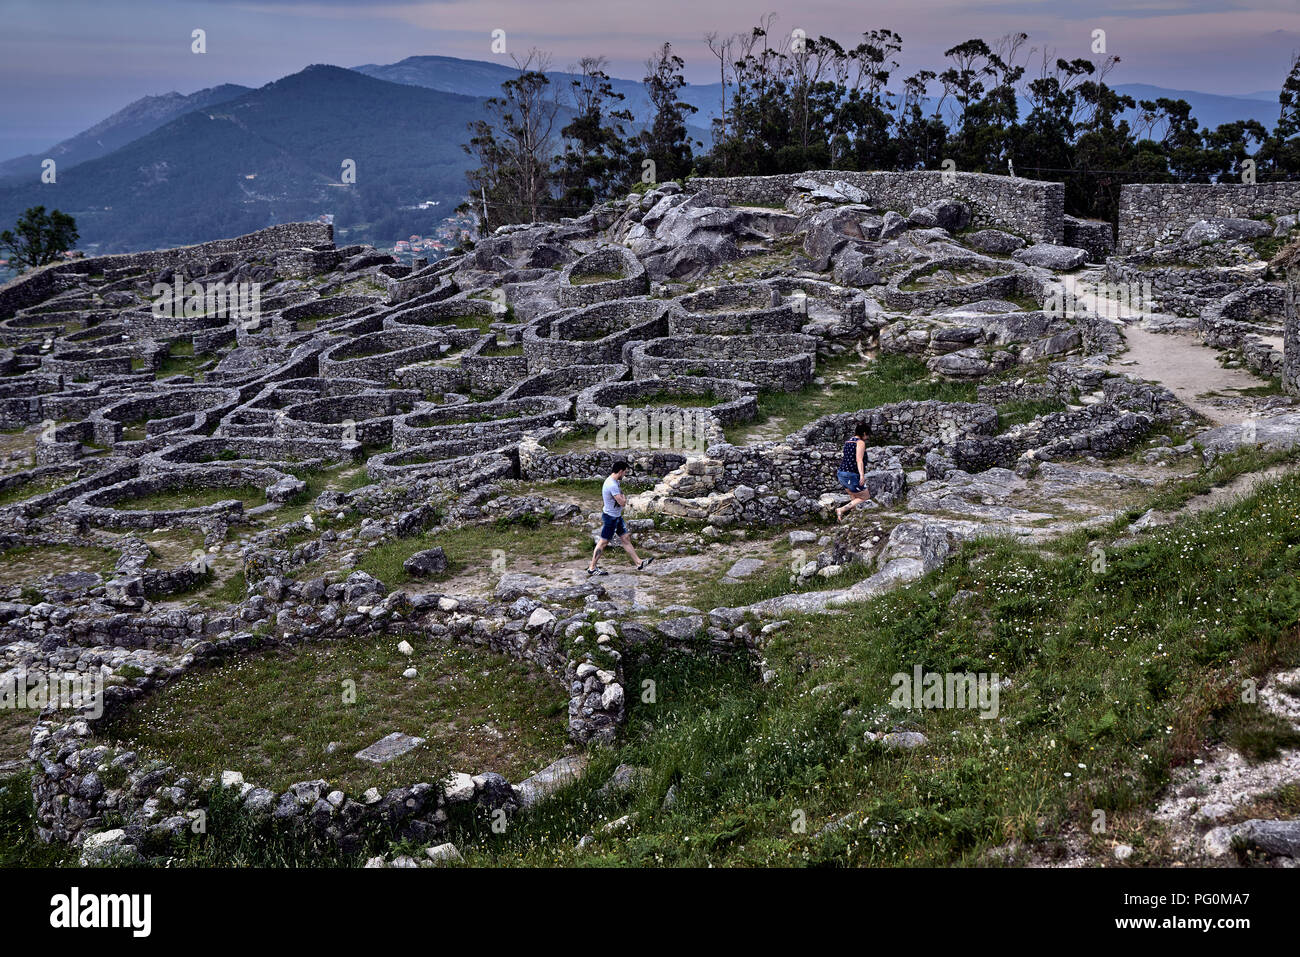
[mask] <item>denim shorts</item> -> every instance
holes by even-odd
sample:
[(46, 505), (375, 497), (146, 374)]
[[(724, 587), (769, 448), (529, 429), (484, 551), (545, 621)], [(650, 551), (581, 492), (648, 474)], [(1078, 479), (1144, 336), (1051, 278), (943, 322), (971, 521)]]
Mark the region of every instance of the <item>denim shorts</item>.
[(840, 470), (837, 473), (837, 479), (840, 485), (850, 492), (860, 492), (864, 490), (864, 486), (859, 483), (859, 475), (856, 471)]
[(602, 512), (603, 523), (600, 538), (606, 541), (611, 541), (616, 536), (621, 537), (629, 532), (621, 516), (612, 516), (607, 513)]

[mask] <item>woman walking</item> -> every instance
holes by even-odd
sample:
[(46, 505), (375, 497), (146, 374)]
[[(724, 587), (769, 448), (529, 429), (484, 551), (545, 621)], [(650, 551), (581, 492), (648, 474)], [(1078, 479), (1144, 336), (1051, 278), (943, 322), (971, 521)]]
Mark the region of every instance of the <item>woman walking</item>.
[(870, 500), (871, 496), (865, 481), (865, 437), (868, 433), (868, 425), (864, 422), (858, 422), (855, 427), (854, 436), (846, 440), (843, 447), (842, 457), (837, 473), (837, 478), (841, 486), (848, 491), (851, 499), (849, 503), (836, 509), (836, 522), (842, 521), (844, 515), (859, 505)]

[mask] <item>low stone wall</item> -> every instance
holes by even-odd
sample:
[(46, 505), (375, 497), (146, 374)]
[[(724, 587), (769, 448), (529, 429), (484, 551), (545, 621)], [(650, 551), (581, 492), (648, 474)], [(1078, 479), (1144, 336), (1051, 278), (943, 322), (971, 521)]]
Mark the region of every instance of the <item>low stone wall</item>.
[(213, 464), (224, 467), (253, 468), (264, 466), (284, 472), (295, 470), (308, 471), (358, 460), (361, 447), (356, 444), (346, 445), (321, 439), (228, 437), (197, 437), (142, 456), (139, 461), (142, 474), (151, 474), (176, 468), (188, 468)]
[(1111, 223), (1101, 220), (1082, 219), (1067, 215), (1064, 218), (1064, 245), (1087, 250), (1089, 262), (1102, 263), (1114, 252), (1115, 246), (1114, 232)]
[(1288, 274), (1285, 294), (1284, 311), (1284, 360), (1281, 372), (1283, 386), (1291, 395), (1300, 395), (1300, 275), (1293, 271)]
[(1026, 236), (1036, 242), (1061, 243), (1064, 239), (1064, 184), (980, 173), (928, 171), (882, 171), (864, 172), (825, 170), (773, 176), (697, 177), (686, 181), (687, 190), (726, 194), (735, 205), (784, 203), (797, 179), (810, 179), (827, 186), (841, 180), (866, 192), (872, 204), (908, 215), (913, 208), (942, 200), (959, 200), (971, 206), (975, 225), (996, 227)]
[(668, 303), (652, 300), (634, 299), (606, 302), (574, 312), (564, 312), (545, 317), (523, 330), (523, 347), (529, 372), (546, 371), (574, 365), (599, 365), (620, 363), (624, 345), (630, 342), (655, 339), (668, 334), (667, 316), (674, 307)]
[(1128, 448), (1150, 430), (1153, 420), (1152, 415), (1122, 410), (1110, 404), (1087, 406), (1083, 410), (1053, 413), (997, 436), (957, 439), (952, 459), (957, 468), (970, 472), (981, 472), (993, 467), (1014, 468), (1023, 454), (1032, 452), (1035, 459), (1047, 461), (1086, 453), (1098, 456), (1112, 455)]
[(1185, 316), (1198, 316), (1205, 307), (1241, 289), (1262, 284), (1263, 269), (1252, 270), (1229, 267), (1203, 267), (1155, 266), (1112, 259), (1106, 265), (1107, 278), (1112, 282), (1137, 284), (1150, 283), (1153, 305), (1159, 310)]
[(529, 480), (580, 479), (603, 479), (611, 473), (614, 459), (625, 459), (629, 464), (629, 474), (635, 478), (661, 478), (684, 464), (687, 457), (683, 450), (671, 448), (594, 448), (589, 450), (554, 453), (546, 446), (554, 439), (564, 437), (558, 430), (548, 435), (528, 435), (521, 440), (518, 447), (520, 477)]
[(531, 396), (557, 396), (574, 397), (583, 390), (595, 384), (623, 380), (629, 375), (631, 369), (621, 364), (599, 364), (595, 365), (573, 365), (534, 374), (514, 384), (501, 393), (499, 399), (510, 399)]
[[(101, 696), (102, 714), (45, 709), (33, 732), (30, 747), (38, 837), (81, 845), (112, 818), (127, 852), (146, 838), (180, 834), (220, 787), (246, 812), (301, 839), (324, 839), (348, 854), (362, 850), (372, 840), (432, 840), (444, 836), (450, 806), (461, 803), (512, 813), (530, 803), (528, 781), (515, 788), (501, 774), (452, 774), (445, 780), (350, 797), (321, 780), (297, 782), (279, 793), (247, 783), (236, 771), (202, 783), (162, 760), (143, 764), (138, 756), (96, 736), (134, 702), (190, 670), (252, 652), (258, 647), (369, 634), (466, 644), (537, 664), (569, 691), (569, 737), (578, 744), (610, 741), (625, 715), (621, 655), (610, 642), (619, 636), (614, 623), (547, 606), (503, 581), (496, 591), (500, 604), (391, 592), (370, 576), (355, 572), (346, 582), (259, 580), (239, 615), (188, 615), (177, 610), (158, 616), (118, 614), (35, 627), (41, 609), (13, 603), (0, 610), (6, 641), (30, 643), (47, 637), (46, 667), (79, 671), (138, 662), (145, 676), (127, 679), (111, 675)], [(236, 629), (242, 620), (259, 620), (286, 599), (321, 613), (294, 617), (295, 630), (261, 636)], [(601, 593), (598, 586), (588, 584), (557, 600)], [(116, 649), (143, 649), (125, 655)]]
[(204, 506), (162, 510), (140, 510), (127, 507), (133, 500), (157, 493), (193, 488), (267, 489), (286, 477), (285, 473), (269, 468), (236, 468), (212, 465), (199, 469), (163, 471), (130, 479), (85, 493), (72, 500), (63, 508), (65, 520), (78, 526), (126, 530), (131, 529), (147, 531), (158, 527), (177, 526), (208, 532), (239, 522), (245, 513), (242, 502), (232, 499)]
[[(609, 246), (591, 253), (566, 266), (560, 274), (556, 295), (558, 304), (563, 307), (581, 307), (613, 299), (622, 299), (649, 293), (649, 280), (644, 266), (630, 250), (620, 246)], [(592, 281), (591, 277), (617, 276)]]
[(1278, 182), (1252, 185), (1226, 183), (1210, 184), (1129, 184), (1121, 186), (1118, 210), (1118, 237), (1117, 252), (1124, 254), (1177, 241), (1186, 228), (1201, 220), (1217, 218), (1238, 218), (1261, 219), (1268, 215), (1296, 214), (1300, 209), (1300, 182)]
[(1283, 372), (1283, 349), (1261, 338), (1273, 340), (1283, 339), (1286, 289), (1280, 286), (1260, 285), (1247, 287), (1202, 310), (1198, 327), (1203, 339), (1209, 346), (1239, 351), (1248, 368), (1265, 377), (1280, 376)]
[(355, 318), (359, 318), (374, 312), (380, 305), (380, 300), (376, 298), (352, 296), (337, 296), (312, 300), (290, 306), (271, 316), (271, 329), (278, 336), (286, 336), (317, 327), (321, 322), (333, 326)]
[[(954, 257), (934, 263), (928, 263), (903, 272), (887, 289), (885, 300), (891, 309), (930, 312), (944, 306), (960, 305), (987, 299), (1011, 300), (1019, 296), (1031, 296), (1038, 291), (1039, 283), (1031, 278), (1022, 279), (1012, 266), (981, 257)], [(983, 273), (1001, 272), (969, 283), (938, 285), (932, 288), (906, 289), (902, 287), (939, 270), (968, 270), (977, 270)]]
[(625, 358), (631, 365), (635, 379), (701, 376), (751, 382), (763, 390), (796, 391), (812, 382), (818, 341), (813, 337), (800, 334), (781, 335), (709, 336), (667, 338), (629, 344)]
[(668, 315), (668, 335), (739, 335), (799, 332), (807, 318), (789, 301), (782, 302), (780, 293), (771, 288), (737, 284), (708, 289), (674, 300), (679, 308)]
[(369, 458), (366, 467), (368, 476), (375, 481), (431, 477), (458, 474), (467, 475), (488, 470), (500, 473), (499, 478), (512, 478), (517, 470), (512, 459), (513, 447), (523, 434), (519, 429), (509, 432), (467, 437), (404, 448)]
[(522, 353), (518, 355), (499, 355), (500, 347), (496, 334), (492, 333), (482, 337), (462, 355), (460, 365), (471, 392), (483, 396), (496, 396), (525, 377), (529, 370), (526, 358)]
[(834, 453), (838, 461), (840, 446), (852, 435), (858, 421), (867, 424), (869, 444), (910, 446), (953, 442), (958, 435), (994, 435), (998, 430), (997, 410), (990, 405), (974, 403), (951, 403), (934, 400), (894, 402), (870, 409), (824, 416), (790, 436), (788, 440), (792, 445), (819, 447)]
[[(577, 396), (575, 418), (579, 424), (617, 428), (619, 423), (618, 408), (626, 410), (621, 420), (625, 430), (628, 424), (628, 412), (643, 412), (668, 418), (701, 417), (715, 419), (721, 426), (750, 421), (757, 416), (757, 387), (750, 382), (704, 377), (681, 377), (666, 379), (641, 379), (623, 382), (601, 383), (584, 390)], [(664, 393), (673, 393), (690, 396), (716, 396), (719, 400), (717, 404), (705, 408), (675, 406), (666, 398), (654, 407), (643, 405), (642, 400)]]
[(118, 401), (90, 414), (87, 418), (93, 431), (92, 441), (99, 445), (110, 446), (121, 440), (123, 427), (138, 422), (146, 429), (146, 435), (159, 435), (216, 422), (238, 404), (238, 393), (233, 390), (205, 388), (171, 390)]
[(413, 326), (426, 328), (445, 340), (454, 348), (468, 348), (484, 334), (482, 327), (505, 318), (504, 310), (498, 312), (491, 300), (462, 298), (423, 304), (386, 313), (383, 319), (383, 328), (390, 329)]
[(399, 367), (438, 358), (450, 347), (445, 341), (423, 329), (406, 328), (402, 329), (386, 329), (346, 340), (322, 353), (319, 359), (321, 377), (341, 376), (387, 381)]
[(395, 449), (408, 449), (437, 442), (479, 438), (548, 427), (571, 416), (571, 403), (565, 398), (537, 396), (525, 398), (466, 404), (437, 409), (425, 409), (398, 418), (393, 425), (392, 443)]
[(341, 395), (330, 395), (290, 405), (276, 413), (272, 420), (273, 436), (287, 438), (324, 438), (339, 441), (353, 441), (366, 445), (384, 445), (392, 440), (394, 418), (409, 411), (422, 398), (419, 392), (405, 390), (387, 390)]

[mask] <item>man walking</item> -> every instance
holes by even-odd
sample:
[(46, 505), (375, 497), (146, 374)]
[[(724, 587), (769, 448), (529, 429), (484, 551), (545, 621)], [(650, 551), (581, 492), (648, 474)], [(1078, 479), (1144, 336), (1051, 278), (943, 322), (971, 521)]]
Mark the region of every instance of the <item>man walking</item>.
[(626, 503), (626, 498), (621, 489), (621, 482), (628, 469), (627, 460), (619, 458), (612, 463), (612, 471), (605, 480), (602, 487), (602, 529), (587, 571), (588, 576), (609, 574), (598, 566), (599, 559), (607, 546), (617, 535), (622, 546), (636, 566), (638, 572), (653, 562), (653, 558), (640, 559), (631, 543), (631, 536), (622, 518), (623, 508)]

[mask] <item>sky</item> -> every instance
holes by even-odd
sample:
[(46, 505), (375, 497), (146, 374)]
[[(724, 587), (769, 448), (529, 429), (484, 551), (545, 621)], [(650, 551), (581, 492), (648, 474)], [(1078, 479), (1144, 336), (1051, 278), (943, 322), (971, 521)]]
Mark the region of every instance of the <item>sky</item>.
[[(533, 47), (550, 52), (554, 68), (563, 68), (585, 55), (606, 55), (612, 75), (638, 79), (648, 53), (667, 39), (685, 61), (688, 81), (716, 82), (718, 65), (701, 39), (709, 30), (725, 35), (748, 30), (766, 13), (777, 13), (774, 31), (784, 36), (795, 27), (851, 46), (865, 29), (889, 28), (903, 35), (900, 74), (943, 67), (941, 51), (974, 36), (991, 41), (1010, 32), (1028, 32), (1029, 44), (1065, 57), (1092, 56), (1093, 31), (1105, 30), (1106, 52), (1122, 59), (1109, 83), (1141, 83), (1220, 94), (1241, 94), (1278, 89), (1300, 44), (1300, 0), (908, 0), (894, 5), (848, 0), (802, 0), (792, 3), (739, 0), (191, 0), (0, 0), (0, 159), (40, 150), (88, 127), (140, 97), (175, 91), (186, 93), (227, 82), (256, 87), (318, 62), (348, 67), (431, 54), (504, 61)], [(492, 31), (505, 30), (506, 55), (491, 52)], [(206, 53), (191, 51), (193, 30), (206, 31)]]

